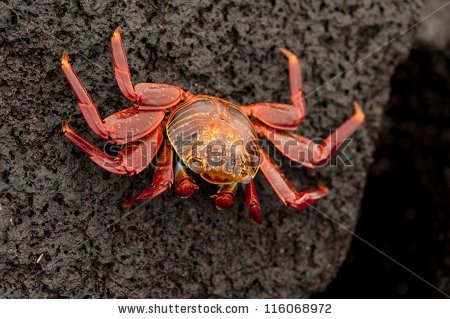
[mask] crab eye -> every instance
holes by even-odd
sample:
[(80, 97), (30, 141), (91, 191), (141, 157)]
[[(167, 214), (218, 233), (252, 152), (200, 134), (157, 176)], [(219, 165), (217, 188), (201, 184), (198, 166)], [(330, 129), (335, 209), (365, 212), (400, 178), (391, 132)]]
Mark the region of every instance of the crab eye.
[(193, 157), (189, 158), (187, 165), (192, 171), (196, 173), (200, 173), (203, 169), (204, 165), (202, 160), (196, 157)]

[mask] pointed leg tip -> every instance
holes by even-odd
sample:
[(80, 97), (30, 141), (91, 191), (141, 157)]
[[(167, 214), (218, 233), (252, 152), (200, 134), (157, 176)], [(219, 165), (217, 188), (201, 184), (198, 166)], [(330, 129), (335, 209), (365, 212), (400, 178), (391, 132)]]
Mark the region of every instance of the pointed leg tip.
[(293, 201), (291, 202), (287, 202), (287, 206), (298, 210), (302, 210), (311, 206), (318, 200), (328, 195), (329, 193), (329, 188), (325, 186), (321, 185), (320, 185), (315, 189), (309, 190), (298, 194), (297, 198)]
[(359, 103), (355, 100), (353, 102), (354, 112), (355, 112), (354, 114), (357, 120), (363, 122), (364, 122), (365, 118), (365, 115)]
[(259, 205), (254, 205), (249, 208), (249, 214), (247, 220), (251, 223), (257, 225), (261, 225), (262, 223), (262, 219), (261, 217)]
[(321, 198), (325, 197), (329, 195), (330, 191), (328, 187), (322, 185), (318, 185), (317, 191), (313, 192), (314, 193), (313, 197), (312, 195), (313, 201), (315, 201)]
[(69, 125), (69, 122), (67, 120), (63, 120), (65, 121), (62, 121), (61, 125), (61, 129), (63, 133), (65, 133), (71, 131), (71, 129)]
[(131, 207), (132, 205), (133, 204), (127, 201), (124, 202), (120, 205), (123, 209), (127, 209)]
[(290, 56), (288, 55), (292, 54), (290, 51), (284, 48), (277, 48), (276, 50), (282, 54), (286, 56)]
[(116, 37), (120, 37), (122, 30), (120, 26), (118, 26), (115, 30), (113, 34), (113, 37), (118, 38)]
[(277, 48), (278, 51), (288, 58), (288, 59), (294, 61), (299, 59), (297, 57), (294, 53), (287, 49), (283, 48)]
[(69, 65), (69, 57), (68, 52), (69, 51), (65, 50), (62, 55), (61, 57), (61, 61), (60, 59), (62, 65)]
[(248, 216), (247, 220), (250, 224), (258, 226), (261, 226), (262, 225), (262, 221), (260, 220), (256, 220), (249, 217)]

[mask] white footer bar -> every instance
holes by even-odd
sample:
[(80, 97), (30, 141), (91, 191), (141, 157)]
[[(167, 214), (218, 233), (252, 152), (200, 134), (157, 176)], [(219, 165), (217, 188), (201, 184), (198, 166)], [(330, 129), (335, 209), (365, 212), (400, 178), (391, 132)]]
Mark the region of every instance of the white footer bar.
[(276, 318), (317, 319), (321, 318), (332, 319), (369, 319), (390, 318), (427, 319), (450, 318), (450, 303), (449, 299), (435, 300), (344, 300), (254, 299), (172, 299), (158, 300), (154, 299), (114, 300), (109, 299), (95, 300), (51, 299), (41, 300), (33, 299), (29, 300), (21, 299), (2, 299), (0, 303), (0, 318), (69, 319), (99, 318), (138, 319), (150, 318), (167, 319), (201, 318), (252, 319)]

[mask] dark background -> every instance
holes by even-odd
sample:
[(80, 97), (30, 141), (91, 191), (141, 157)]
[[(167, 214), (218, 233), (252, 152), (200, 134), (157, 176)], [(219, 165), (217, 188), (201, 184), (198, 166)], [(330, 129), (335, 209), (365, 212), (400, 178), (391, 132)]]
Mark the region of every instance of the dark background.
[[(384, 115), (373, 163), (369, 171), (365, 193), (362, 201), (361, 216), (355, 232), (360, 236), (445, 293), (450, 294), (450, 162), (449, 158), (450, 142), (450, 52), (445, 31), (441, 28), (439, 20), (450, 15), (448, 10), (417, 31), (415, 43), (407, 59), (397, 67), (391, 81), (391, 96)], [(348, 256), (334, 280), (325, 292), (315, 296), (325, 298), (441, 298), (445, 295), (402, 268), (355, 237)], [(436, 28), (436, 34), (431, 29)]]

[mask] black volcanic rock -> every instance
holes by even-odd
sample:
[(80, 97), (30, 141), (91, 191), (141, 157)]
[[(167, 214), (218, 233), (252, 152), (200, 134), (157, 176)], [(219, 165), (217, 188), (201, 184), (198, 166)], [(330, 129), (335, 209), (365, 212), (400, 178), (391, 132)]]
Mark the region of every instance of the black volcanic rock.
[[(0, 296), (5, 297), (304, 297), (323, 290), (335, 275), (347, 252), (351, 238), (349, 233), (319, 212), (326, 214), (348, 229), (354, 229), (383, 109), (389, 95), (389, 79), (395, 67), (409, 51), (410, 33), (403, 35), (369, 57), (365, 57), (406, 29), (418, 18), (421, 1), (317, 1), (190, 1), (156, 1), (152, 4), (141, 1), (52, 1), (26, 2), (11, 0), (0, 3), (0, 137), (0, 257)], [(359, 99), (367, 115), (367, 124), (356, 133), (346, 152), (353, 165), (345, 167), (342, 162), (315, 170), (290, 166), (283, 160), (283, 170), (299, 190), (321, 183), (331, 187), (331, 194), (311, 208), (300, 212), (285, 208), (260, 174), (255, 178), (263, 212), (263, 226), (257, 227), (246, 222), (242, 194), (233, 210), (217, 212), (208, 196), (215, 192), (215, 187), (204, 183), (193, 199), (177, 199), (170, 193), (132, 211), (122, 211), (118, 204), (151, 183), (152, 168), (135, 177), (113, 176), (97, 167), (62, 136), (59, 125), (63, 119), (69, 119), (73, 127), (93, 141), (100, 142), (89, 130), (78, 109), (74, 95), (59, 69), (59, 58), (64, 49), (69, 49), (72, 62), (104, 117), (128, 105), (115, 85), (108, 39), (119, 24), (123, 29), (123, 36), (134, 82), (159, 82), (173, 84), (195, 93), (216, 95), (240, 104), (262, 101), (289, 102), (286, 60), (274, 50), (278, 47), (287, 47), (301, 56), (308, 109), (308, 115), (299, 130), (300, 134), (313, 138), (322, 138), (352, 114), (351, 100)]]

